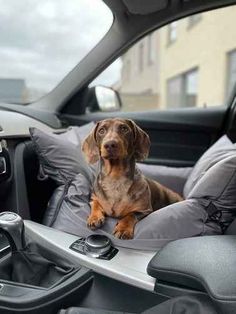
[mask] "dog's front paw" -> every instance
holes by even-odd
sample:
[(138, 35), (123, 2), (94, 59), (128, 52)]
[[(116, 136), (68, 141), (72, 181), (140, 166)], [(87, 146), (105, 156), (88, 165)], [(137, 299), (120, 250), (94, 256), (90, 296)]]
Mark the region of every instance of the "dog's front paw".
[(125, 240), (131, 239), (133, 238), (134, 232), (133, 228), (131, 227), (124, 226), (122, 223), (117, 223), (117, 224), (113, 232), (113, 235), (118, 238), (121, 239), (127, 239)]
[(98, 216), (90, 215), (87, 220), (87, 226), (92, 230), (94, 230), (101, 227), (104, 223), (105, 221), (105, 217), (102, 215)]

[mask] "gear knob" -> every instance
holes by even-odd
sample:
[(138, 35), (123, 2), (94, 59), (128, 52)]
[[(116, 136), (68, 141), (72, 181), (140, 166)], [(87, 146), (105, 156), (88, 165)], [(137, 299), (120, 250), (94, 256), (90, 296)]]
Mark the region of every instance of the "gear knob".
[(2, 232), (7, 238), (10, 244), (12, 251), (21, 250), (25, 247), (25, 242), (24, 225), (23, 221), (21, 217), (15, 213), (6, 211), (7, 212), (4, 212), (0, 213), (0, 232)]

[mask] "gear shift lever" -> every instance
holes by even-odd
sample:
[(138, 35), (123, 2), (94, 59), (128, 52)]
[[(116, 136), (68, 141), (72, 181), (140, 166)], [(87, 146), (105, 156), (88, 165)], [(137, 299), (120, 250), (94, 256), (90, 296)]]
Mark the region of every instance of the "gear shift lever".
[(25, 242), (24, 225), (23, 221), (21, 217), (15, 213), (6, 211), (7, 212), (4, 212), (0, 213), (0, 232), (2, 232), (7, 238), (10, 244), (12, 251), (22, 250), (25, 246)]

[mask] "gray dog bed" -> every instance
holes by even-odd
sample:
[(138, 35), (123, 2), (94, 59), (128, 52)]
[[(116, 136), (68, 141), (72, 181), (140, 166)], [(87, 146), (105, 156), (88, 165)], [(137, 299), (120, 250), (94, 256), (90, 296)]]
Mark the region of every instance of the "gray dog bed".
[[(116, 238), (111, 234), (118, 219), (107, 218), (103, 227), (96, 230), (96, 233), (107, 235), (116, 246), (146, 250), (153, 250), (163, 247), (167, 242), (186, 237), (220, 234), (222, 233), (222, 226), (226, 226), (233, 219), (236, 200), (236, 146), (229, 140), (227, 136), (223, 136), (202, 156), (193, 168), (178, 168), (141, 164), (137, 164), (145, 175), (154, 179), (184, 196), (184, 201), (170, 205), (152, 213), (136, 224), (134, 238), (130, 240), (121, 240)], [(90, 167), (85, 160), (81, 148), (81, 143), (85, 137), (95, 125), (91, 123), (82, 127), (72, 127), (62, 134), (49, 134), (35, 128), (30, 129), (32, 139), (41, 164), (41, 176), (50, 177), (56, 181), (58, 185), (52, 196), (45, 214), (43, 223), (48, 226), (83, 237), (95, 233), (87, 228), (86, 221), (90, 211), (90, 195), (92, 182), (96, 171), (96, 167)]]

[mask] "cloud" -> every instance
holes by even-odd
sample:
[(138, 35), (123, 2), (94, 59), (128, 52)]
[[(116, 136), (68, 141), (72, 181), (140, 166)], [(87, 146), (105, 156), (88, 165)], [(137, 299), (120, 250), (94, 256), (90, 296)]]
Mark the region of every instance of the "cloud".
[(101, 0), (44, 0), (40, 1), (36, 0), (0, 0), (0, 21), (1, 25), (0, 40), (0, 56), (1, 78), (24, 78), (28, 88), (48, 92), (58, 83), (62, 80), (65, 75), (90, 51), (105, 34), (111, 26), (113, 17), (110, 11)]

